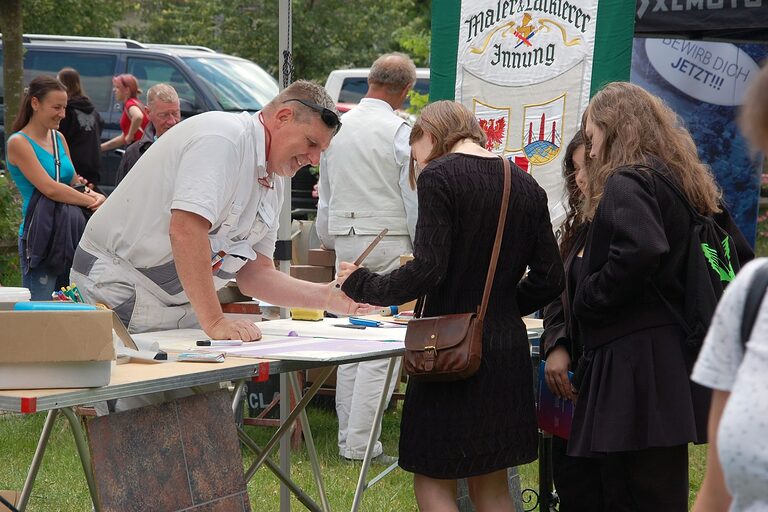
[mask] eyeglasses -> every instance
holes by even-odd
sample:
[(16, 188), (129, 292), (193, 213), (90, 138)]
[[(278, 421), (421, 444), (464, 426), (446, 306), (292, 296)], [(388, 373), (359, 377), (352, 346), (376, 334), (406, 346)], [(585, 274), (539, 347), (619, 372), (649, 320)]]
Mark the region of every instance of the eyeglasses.
[(293, 98), (285, 101), (285, 102), (294, 101), (298, 102), (315, 111), (320, 113), (321, 119), (327, 127), (333, 129), (335, 136), (339, 131), (342, 124), (338, 116), (331, 110), (314, 103), (301, 99)]

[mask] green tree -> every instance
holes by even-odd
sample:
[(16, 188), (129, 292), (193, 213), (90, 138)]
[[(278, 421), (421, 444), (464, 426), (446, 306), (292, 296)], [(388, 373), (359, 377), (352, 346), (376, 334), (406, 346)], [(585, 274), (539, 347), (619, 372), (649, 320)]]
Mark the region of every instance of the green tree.
[[(4, 96), (5, 107), (4, 112), (4, 123), (7, 133), (17, 115), (22, 93), (23, 59), (22, 30), (23, 25), (21, 0), (5, 0), (0, 11), (0, 30), (3, 34), (3, 48), (2, 52)], [(6, 173), (0, 172), (0, 284), (7, 286), (19, 286), (21, 282), (17, 245), (21, 206), (17, 190)], [(0, 167), (5, 167), (5, 162), (0, 162)]]
[(0, 30), (3, 35), (3, 57), (0, 62), (3, 66), (3, 91), (5, 107), (4, 116), (4, 126), (10, 127), (17, 115), (22, 93), (23, 63), (22, 26), (23, 28), (22, 7), (22, 0), (5, 0), (0, 11)]
[[(409, 53), (420, 67), (428, 64), (430, 3), (423, 0), (391, 0), (385, 3), (378, 0), (293, 0), (292, 5), (292, 29), (294, 78), (307, 78), (323, 82), (332, 69), (350, 67), (367, 67), (381, 53), (398, 50)], [(123, 34), (140, 40), (162, 43), (197, 44), (256, 61), (274, 76), (278, 76), (278, 3), (273, 0), (211, 0), (207, 1), (145, 0), (142, 4), (142, 17), (144, 24), (124, 26)]]
[(115, 24), (131, 11), (138, 7), (137, 2), (105, 0), (24, 0), (23, 5), (24, 27), (26, 33), (37, 34), (70, 35), (105, 37), (115, 37), (117, 33)]

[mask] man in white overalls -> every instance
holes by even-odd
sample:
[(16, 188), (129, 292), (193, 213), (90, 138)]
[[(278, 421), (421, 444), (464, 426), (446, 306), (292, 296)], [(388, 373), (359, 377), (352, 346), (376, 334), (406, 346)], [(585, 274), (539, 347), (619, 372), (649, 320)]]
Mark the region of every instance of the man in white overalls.
[(285, 177), (292, 177), (301, 166), (316, 164), (341, 125), (333, 102), (322, 87), (302, 80), (289, 86), (256, 114), (243, 113), (207, 112), (186, 120), (157, 140), (145, 153), (89, 223), (75, 256), (71, 276), (88, 303), (102, 303), (114, 310), (131, 332), (201, 327), (211, 339), (258, 340), (262, 334), (252, 321), (225, 318), (215, 292), (235, 277), (242, 293), (276, 304), (322, 309), (349, 314), (365, 313), (369, 309), (353, 302), (333, 286), (300, 281), (276, 270), (273, 260)]
[[(365, 261), (365, 266), (374, 272), (386, 273), (398, 267), (400, 256), (411, 252), (418, 211), (416, 191), (409, 184), (410, 147), (409, 143), (410, 127), (394, 110), (400, 108), (416, 80), (416, 69), (410, 57), (400, 53), (382, 55), (373, 63), (368, 78), (368, 91), (359, 104), (343, 116), (344, 127), (324, 154), (321, 162), (317, 227), (318, 235), (325, 246), (336, 250), (336, 268), (343, 261), (353, 261), (383, 228), (388, 228), (387, 235)], [(338, 366), (336, 387), (336, 408), (339, 421), (338, 445), (340, 455), (347, 459), (362, 460), (372, 428), (377, 404), (386, 380), (388, 360), (374, 360)], [(392, 464), (396, 459), (383, 453), (378, 437), (381, 423), (375, 426), (377, 441), (373, 449), (374, 463)], [(391, 384), (387, 392), (390, 399), (395, 386)], [(399, 375), (399, 360), (394, 375)]]

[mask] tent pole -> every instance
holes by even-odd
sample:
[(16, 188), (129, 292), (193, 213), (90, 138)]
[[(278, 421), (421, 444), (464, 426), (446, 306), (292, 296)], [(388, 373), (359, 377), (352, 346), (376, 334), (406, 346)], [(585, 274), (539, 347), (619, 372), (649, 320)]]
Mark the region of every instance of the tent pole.
[[(292, 73), (293, 69), (292, 60), (292, 5), (291, 0), (279, 0), (279, 84), (281, 90), (287, 87), (293, 80)], [(280, 272), (290, 273), (291, 243), (291, 182), (288, 178), (285, 183), (283, 204), (279, 218), (278, 243), (281, 247), (279, 265)], [(281, 424), (286, 420), (290, 410), (290, 399), (288, 375), (280, 374), (280, 412)], [(283, 436), (280, 441), (279, 456), (280, 468), (284, 474), (290, 475), (290, 442), (291, 436)], [(291, 506), (291, 496), (290, 489), (281, 481), (280, 490), (280, 512), (290, 512)], [(281, 308), (280, 313), (281, 318), (287, 318), (288, 312), (286, 308)]]

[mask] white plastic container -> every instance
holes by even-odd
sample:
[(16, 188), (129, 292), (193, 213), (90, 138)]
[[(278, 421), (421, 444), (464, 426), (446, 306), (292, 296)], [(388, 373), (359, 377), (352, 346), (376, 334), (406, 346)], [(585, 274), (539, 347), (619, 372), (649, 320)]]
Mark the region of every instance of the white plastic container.
[(31, 298), (31, 294), (28, 288), (14, 287), (4, 287), (0, 286), (0, 310), (9, 310), (13, 309), (15, 303), (20, 302), (28, 302)]

